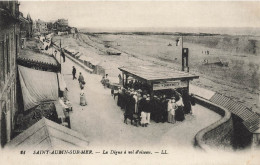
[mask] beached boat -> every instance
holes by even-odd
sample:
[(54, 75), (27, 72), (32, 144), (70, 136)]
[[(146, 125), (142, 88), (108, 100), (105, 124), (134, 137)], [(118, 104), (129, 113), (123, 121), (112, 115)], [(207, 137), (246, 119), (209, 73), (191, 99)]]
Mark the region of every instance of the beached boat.
[(120, 52), (108, 51), (107, 50), (107, 54), (110, 55), (121, 55), (121, 53)]

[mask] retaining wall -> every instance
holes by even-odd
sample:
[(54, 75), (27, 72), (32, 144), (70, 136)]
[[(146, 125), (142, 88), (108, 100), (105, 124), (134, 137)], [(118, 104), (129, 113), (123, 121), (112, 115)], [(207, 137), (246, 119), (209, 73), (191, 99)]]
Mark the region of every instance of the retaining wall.
[[(81, 62), (73, 57), (69, 52), (65, 51), (64, 53), (67, 58), (68, 58), (77, 64), (86, 71), (90, 73), (93, 73), (93, 69), (91, 69), (88, 67), (84, 65), (85, 64)], [(57, 49), (59, 49), (59, 47), (55, 44), (53, 42), (53, 46)]]
[(205, 128), (199, 131), (195, 136), (195, 138), (194, 145), (206, 151), (210, 149), (211, 148), (221, 148), (232, 149), (233, 139), (233, 122), (231, 114), (227, 109), (211, 102), (198, 96), (195, 96), (196, 102), (201, 105), (206, 107), (222, 116), (222, 118), (216, 122)]

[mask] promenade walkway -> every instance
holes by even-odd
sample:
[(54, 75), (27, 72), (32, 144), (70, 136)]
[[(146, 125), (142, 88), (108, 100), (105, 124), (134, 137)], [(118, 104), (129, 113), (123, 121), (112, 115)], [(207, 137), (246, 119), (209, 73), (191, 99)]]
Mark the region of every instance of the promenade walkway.
[[(154, 147), (158, 146), (163, 147), (193, 147), (193, 140), (196, 133), (203, 128), (220, 119), (221, 117), (217, 114), (199, 105), (194, 106), (193, 109), (194, 115), (187, 116), (185, 121), (177, 124), (161, 123), (154, 123), (152, 120), (152, 124), (147, 127), (137, 127), (130, 125), (130, 121), (128, 125), (123, 123), (123, 112), (116, 104), (116, 100), (114, 100), (110, 93), (110, 89), (104, 89), (100, 82), (101, 76), (93, 74), (89, 74), (66, 57), (66, 62), (62, 64), (62, 70), (69, 92), (69, 99), (73, 106), (73, 112), (70, 113), (72, 129), (82, 133), (87, 136), (90, 142), (90, 146), (125, 147), (146, 147), (144, 146)], [(77, 80), (72, 80), (72, 66), (75, 66), (77, 70), (77, 77), (80, 71), (85, 78), (86, 82), (85, 92), (88, 106), (79, 106), (80, 96), (80, 88)]]

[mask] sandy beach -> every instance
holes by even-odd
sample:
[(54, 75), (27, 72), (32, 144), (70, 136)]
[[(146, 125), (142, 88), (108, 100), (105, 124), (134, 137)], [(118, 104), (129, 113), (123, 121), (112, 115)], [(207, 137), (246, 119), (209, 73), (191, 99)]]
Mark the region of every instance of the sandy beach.
[[(253, 40), (258, 41), (259, 38), (246, 36), (225, 36), (217, 35), (215, 36), (187, 36), (183, 37), (183, 47), (189, 48), (189, 59), (190, 73), (195, 74), (200, 76), (199, 80), (195, 80), (191, 82), (194, 85), (214, 91), (226, 95), (247, 106), (260, 114), (259, 106), (259, 79), (260, 71), (259, 66), (260, 60), (258, 55), (259, 51), (257, 46), (253, 51), (247, 47), (253, 46), (247, 40)], [(56, 36), (53, 40), (57, 43), (61, 43), (64, 48), (75, 52), (79, 52), (86, 56), (99, 61), (99, 65), (103, 66), (112, 81), (117, 83), (118, 79), (117, 77), (120, 73), (118, 67), (122, 66), (155, 64), (179, 70), (181, 70), (181, 46), (176, 46), (176, 39), (181, 37), (172, 35), (147, 34), (145, 35), (128, 33), (118, 34), (109, 33), (105, 34), (80, 33), (75, 36)], [(223, 61), (228, 63), (228, 66), (206, 65), (203, 63), (205, 59), (210, 62)], [(108, 50), (121, 53), (120, 57), (106, 54)], [(225, 45), (227, 40), (232, 41), (233, 45), (228, 45), (221, 49)], [(109, 48), (105, 47), (109, 44)], [(239, 47), (237, 49), (235, 45)]]

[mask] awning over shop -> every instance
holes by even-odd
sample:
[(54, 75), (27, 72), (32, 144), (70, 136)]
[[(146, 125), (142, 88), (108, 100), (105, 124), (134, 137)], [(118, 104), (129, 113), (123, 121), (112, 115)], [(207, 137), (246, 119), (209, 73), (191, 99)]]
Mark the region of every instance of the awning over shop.
[(34, 107), (42, 102), (47, 101), (53, 101), (58, 99), (58, 84), (57, 73), (44, 71), (36, 70), (18, 65), (19, 76), (22, 92), (24, 104), (24, 110), (27, 110)]
[(197, 76), (190, 74), (186, 72), (173, 70), (173, 69), (163, 67), (156, 65), (147, 65), (143, 66), (136, 66), (120, 67), (119, 70), (120, 70), (127, 75), (135, 78), (141, 80), (153, 82), (151, 81), (164, 81), (183, 80), (190, 80), (199, 78), (199, 76)]
[(61, 91), (64, 91), (66, 87), (66, 85), (63, 74), (58, 73), (59, 87)]
[(57, 66), (58, 64), (54, 57), (49, 55), (38, 53), (27, 51), (25, 52), (27, 53), (19, 55), (18, 58), (20, 60), (28, 61), (32, 61), (40, 63), (44, 63)]
[(53, 149), (82, 148), (88, 146), (89, 142), (87, 140), (83, 135), (56, 123), (45, 118), (42, 118), (42, 119), (20, 134), (8, 143), (5, 147), (8, 149), (13, 149), (11, 148), (17, 149), (21, 148), (26, 149)]

